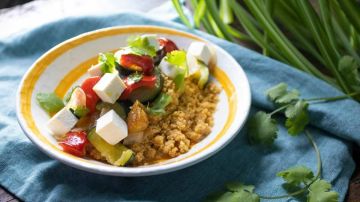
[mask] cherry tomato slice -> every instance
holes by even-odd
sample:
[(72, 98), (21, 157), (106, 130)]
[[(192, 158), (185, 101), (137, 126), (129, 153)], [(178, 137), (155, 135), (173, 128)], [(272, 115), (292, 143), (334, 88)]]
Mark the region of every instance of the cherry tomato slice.
[(81, 87), (84, 92), (85, 92), (86, 96), (86, 105), (89, 110), (91, 113), (96, 111), (96, 105), (99, 100), (99, 98), (95, 92), (94, 93), (93, 88), (95, 85), (101, 78), (100, 76), (93, 76), (95, 77), (90, 77), (85, 80), (82, 84)]
[(135, 90), (141, 87), (147, 87), (151, 88), (155, 86), (157, 77), (154, 75), (149, 76), (143, 75), (142, 79), (139, 81), (135, 83), (134, 83), (126, 78), (124, 81), (127, 87), (122, 94), (120, 98), (121, 100), (125, 100), (129, 98), (130, 94)]
[(141, 56), (133, 54), (123, 54), (120, 59), (119, 63), (124, 67), (134, 71), (142, 71), (146, 74), (150, 74), (153, 70), (154, 68), (153, 59), (149, 56)]
[(82, 131), (71, 131), (67, 133), (66, 136), (65, 140), (61, 142), (59, 142), (59, 145), (64, 149), (62, 150), (66, 152), (72, 154), (76, 156), (82, 157), (85, 155), (86, 151), (86, 146), (88, 143), (87, 136), (86, 132)]
[(174, 42), (166, 38), (162, 37), (158, 39), (160, 46), (161, 47), (165, 50), (165, 53), (168, 53), (175, 50), (178, 50), (178, 48)]

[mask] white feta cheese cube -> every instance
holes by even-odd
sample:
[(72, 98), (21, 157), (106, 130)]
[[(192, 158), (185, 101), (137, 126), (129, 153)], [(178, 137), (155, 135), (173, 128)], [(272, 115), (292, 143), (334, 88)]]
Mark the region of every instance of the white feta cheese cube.
[(114, 104), (126, 88), (126, 85), (118, 75), (119, 74), (106, 73), (93, 88), (96, 94), (100, 97), (102, 101)]
[(187, 64), (189, 69), (189, 73), (188, 76), (190, 76), (197, 72), (200, 68), (201, 66), (200, 62), (196, 57), (189, 53), (188, 52), (186, 57), (187, 59)]
[(63, 109), (58, 112), (47, 122), (47, 126), (50, 131), (55, 135), (63, 135), (70, 131), (75, 125), (77, 123), (78, 119), (68, 108), (64, 107)]
[(189, 47), (188, 49), (188, 53), (193, 55), (194, 56), (199, 60), (203, 62), (204, 62), (205, 65), (208, 65), (212, 56), (210, 49), (207, 44), (206, 44), (202, 42), (192, 42)]
[(157, 35), (155, 34), (146, 34), (141, 36), (144, 38), (145, 36), (148, 40), (150, 45), (156, 48), (155, 49), (155, 50), (159, 50), (160, 47), (159, 44), (157, 37)]
[(102, 76), (103, 74), (102, 70), (101, 69), (104, 64), (104, 63), (101, 62), (95, 65), (93, 65), (86, 71), (92, 76)]
[(171, 64), (166, 61), (165, 56), (160, 63), (159, 66), (159, 67), (162, 73), (171, 78), (176, 78), (174, 77), (178, 74), (177, 73), (176, 67), (175, 67)]
[(112, 145), (116, 144), (128, 136), (128, 130), (126, 122), (119, 116), (118, 116), (114, 110), (111, 110), (102, 116), (97, 120), (96, 129), (96, 133), (101, 137), (108, 143)]

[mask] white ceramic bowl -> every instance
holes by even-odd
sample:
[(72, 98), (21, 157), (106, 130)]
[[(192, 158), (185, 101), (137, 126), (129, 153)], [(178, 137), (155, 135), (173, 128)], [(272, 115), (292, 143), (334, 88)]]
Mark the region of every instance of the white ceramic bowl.
[(46, 128), (46, 123), (50, 117), (36, 104), (35, 95), (39, 92), (54, 92), (61, 98), (71, 86), (79, 83), (88, 76), (86, 71), (92, 64), (96, 64), (96, 59), (99, 52), (112, 51), (126, 45), (126, 40), (129, 36), (150, 33), (169, 38), (175, 42), (180, 49), (186, 49), (192, 41), (206, 41), (197, 36), (177, 30), (162, 27), (150, 26), (126, 26), (124, 27), (113, 27), (89, 32), (70, 39), (54, 47), (39, 58), (31, 67), (24, 76), (18, 90), (16, 107), (18, 120), (23, 130), (30, 140), (48, 155), (70, 166), (83, 170), (100, 174), (122, 176), (142, 176), (159, 174), (178, 170), (189, 166), (208, 158), (222, 148), (233, 139), (244, 123), (248, 114), (251, 102), (251, 97), (249, 85), (246, 75), (240, 66), (226, 51), (215, 45), (217, 56), (217, 66), (212, 75), (212, 79), (223, 88), (214, 118), (214, 126), (211, 133), (200, 142), (192, 147), (190, 151), (175, 158), (152, 165), (137, 167), (117, 167), (93, 160), (77, 157), (63, 152)]

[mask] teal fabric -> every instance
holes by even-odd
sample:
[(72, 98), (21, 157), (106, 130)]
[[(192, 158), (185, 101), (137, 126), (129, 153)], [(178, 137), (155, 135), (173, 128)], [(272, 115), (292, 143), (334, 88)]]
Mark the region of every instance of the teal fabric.
[[(271, 110), (273, 106), (265, 99), (264, 90), (280, 82), (286, 82), (293, 88), (299, 89), (304, 97), (309, 98), (341, 95), (338, 90), (319, 80), (271, 59), (235, 44), (227, 42), (198, 31), (190, 31), (183, 26), (172, 22), (158, 21), (136, 14), (123, 13), (118, 15), (61, 19), (9, 38), (0, 38), (0, 102), (2, 106), (0, 112), (0, 184), (20, 198), (27, 201), (201, 201), (210, 193), (219, 190), (227, 181), (239, 181), (256, 186), (256, 192), (262, 195), (277, 195), (286, 193), (281, 185), (283, 181), (274, 175), (279, 171), (295, 165), (306, 165), (316, 172), (316, 160), (315, 153), (304, 135), (290, 137), (283, 126), (280, 127), (280, 134), (273, 147), (267, 149), (249, 145), (246, 138), (246, 129), (242, 130), (232, 142), (218, 153), (207, 160), (182, 170), (157, 176), (130, 178), (97, 175), (74, 169), (48, 157), (29, 141), (20, 128), (16, 120), (15, 109), (15, 90), (18, 86), (21, 78), (32, 63), (42, 54), (60, 42), (85, 32), (101, 28), (119, 25), (158, 25), (192, 32), (217, 44), (229, 52), (244, 69), (250, 81), (252, 93), (252, 113), (258, 109)], [(311, 131), (320, 150), (323, 163), (323, 178), (331, 182), (340, 195), (341, 202), (347, 192), (349, 179), (354, 169), (354, 163), (351, 154), (352, 143), (360, 144), (360, 105), (352, 100), (344, 100), (330, 103), (320, 103), (311, 106)]]

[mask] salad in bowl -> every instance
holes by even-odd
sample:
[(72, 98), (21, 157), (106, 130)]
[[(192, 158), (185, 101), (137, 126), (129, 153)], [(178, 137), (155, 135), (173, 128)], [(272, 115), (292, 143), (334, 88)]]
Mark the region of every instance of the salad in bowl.
[(47, 129), (53, 135), (64, 152), (80, 157), (96, 160), (116, 166), (124, 166), (133, 167), (154, 164), (158, 162), (176, 157), (189, 151), (191, 147), (209, 135), (214, 124), (213, 114), (216, 110), (221, 88), (209, 79), (209, 75), (215, 67), (217, 62), (214, 47), (204, 42), (195, 41), (191, 43), (187, 50), (182, 50), (170, 39), (153, 34), (129, 36), (126, 46), (112, 52), (99, 53), (98, 63), (88, 67), (88, 76), (80, 85), (72, 87), (62, 99), (52, 92), (41, 92), (36, 95), (37, 102), (51, 117), (47, 123)]

